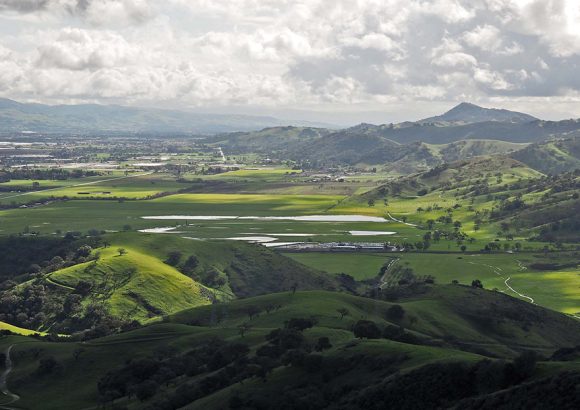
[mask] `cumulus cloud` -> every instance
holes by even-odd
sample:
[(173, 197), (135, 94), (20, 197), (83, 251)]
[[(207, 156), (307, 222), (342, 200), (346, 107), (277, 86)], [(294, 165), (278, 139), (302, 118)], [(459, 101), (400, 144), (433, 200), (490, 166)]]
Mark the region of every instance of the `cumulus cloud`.
[(200, 106), (248, 105), (294, 107), (347, 107), (353, 104), (379, 107), (386, 103), (417, 101), (493, 100), (499, 98), (576, 98), (580, 91), (580, 82), (574, 68), (580, 63), (580, 3), (574, 0), (295, 0), (0, 0), (0, 22), (11, 21), (0, 38), (0, 94), (8, 97), (39, 100), (110, 101), (136, 103), (170, 102), (175, 105)]
[(40, 10), (46, 7), (50, 0), (0, 0), (0, 10), (11, 10), (19, 12), (31, 12)]
[(130, 23), (140, 23), (149, 19), (152, 15), (152, 10), (150, 4), (147, 0), (0, 0), (0, 11), (22, 13), (50, 14), (62, 17), (69, 15), (79, 17), (94, 25), (109, 24), (113, 22), (129, 24)]

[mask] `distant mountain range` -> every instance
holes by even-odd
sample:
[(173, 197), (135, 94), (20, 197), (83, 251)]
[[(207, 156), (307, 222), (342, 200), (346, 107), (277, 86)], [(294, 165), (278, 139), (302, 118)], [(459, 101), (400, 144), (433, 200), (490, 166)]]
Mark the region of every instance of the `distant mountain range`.
[(524, 113), (501, 109), (485, 108), (469, 103), (461, 103), (443, 114), (414, 122), (381, 125), (363, 124), (339, 130), (306, 122), (297, 121), (290, 127), (286, 121), (270, 117), (194, 113), (182, 111), (99, 105), (61, 105), (25, 104), (6, 99), (0, 99), (0, 132), (17, 132), (107, 134), (130, 133), (206, 135), (207, 142), (221, 145), (228, 154), (256, 152), (282, 159), (292, 159), (314, 165), (345, 165), (380, 166), (394, 173), (404, 174), (423, 170), (443, 163), (476, 156), (495, 155), (509, 155), (543, 172), (559, 172), (576, 168), (580, 165), (579, 155), (580, 120), (545, 121)]
[[(207, 141), (220, 144), (227, 152), (234, 154), (255, 152), (308, 163), (313, 166), (338, 165), (380, 166), (394, 173), (405, 174), (420, 171), (447, 162), (479, 156), (494, 155), (509, 155), (543, 172), (548, 172), (574, 169), (578, 166), (577, 141), (580, 136), (580, 120), (545, 121), (526, 114), (505, 110), (489, 109), (466, 103), (462, 103), (442, 115), (414, 122), (381, 125), (363, 124), (340, 130), (303, 127), (276, 127), (253, 132), (243, 132), (217, 135)], [(549, 145), (547, 141), (567, 140)]]
[(0, 132), (19, 132), (28, 131), (42, 133), (87, 133), (91, 134), (140, 133), (148, 133), (211, 134), (238, 131), (249, 131), (289, 124), (307, 126), (328, 126), (328, 124), (321, 124), (305, 121), (290, 121), (264, 116), (205, 114), (182, 111), (93, 104), (75, 105), (58, 105), (28, 104), (0, 98)]

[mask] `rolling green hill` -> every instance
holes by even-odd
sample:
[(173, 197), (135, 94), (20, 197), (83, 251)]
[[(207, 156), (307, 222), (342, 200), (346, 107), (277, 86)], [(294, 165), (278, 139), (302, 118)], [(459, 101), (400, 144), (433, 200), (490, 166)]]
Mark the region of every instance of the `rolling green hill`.
[(258, 131), (223, 134), (212, 137), (207, 140), (217, 144), (222, 145), (226, 148), (228, 153), (249, 153), (253, 152), (268, 153), (284, 152), (295, 149), (295, 147), (310, 143), (317, 140), (321, 137), (330, 134), (331, 130), (322, 128), (302, 127), (289, 127), (272, 127), (263, 129)]
[(333, 211), (364, 209), (369, 201), (373, 201), (374, 206), (370, 208), (375, 214), (391, 214), (400, 217), (409, 218), (409, 222), (420, 225), (424, 230), (429, 219), (435, 222), (430, 230), (453, 230), (451, 223), (457, 220), (465, 233), (476, 239), (498, 240), (511, 232), (511, 239), (537, 239), (547, 242), (576, 242), (580, 239), (578, 235), (578, 200), (580, 182), (577, 171), (548, 177), (518, 161), (504, 156), (476, 158), (438, 166), (428, 171), (421, 172), (390, 181), (382, 186), (358, 196), (351, 197), (341, 202)]
[(580, 136), (553, 140), (541, 143), (533, 144), (521, 150), (514, 152), (511, 157), (524, 163), (532, 168), (547, 174), (557, 174), (563, 172), (573, 171), (580, 168)]
[[(269, 404), (282, 402), (289, 408), (366, 408), (384, 403), (385, 395), (398, 393), (401, 399), (430, 404), (447, 399), (447, 405), (466, 399), (520, 386), (550, 377), (580, 371), (580, 362), (550, 360), (552, 353), (561, 347), (572, 347), (580, 343), (580, 328), (576, 322), (562, 315), (493, 292), (452, 285), (422, 287), (396, 301), (403, 315), (392, 315), (394, 303), (329, 292), (285, 292), (190, 309), (169, 316), (165, 322), (83, 343), (62, 341), (57, 343), (18, 336), (0, 337), (0, 348), (4, 351), (10, 346), (14, 365), (7, 386), (20, 397), (17, 407), (43, 410), (90, 408), (113, 402), (127, 409), (203, 408), (208, 409), (239, 408), (239, 404), (255, 408), (272, 408)], [(384, 335), (355, 338), (353, 330), (360, 319), (371, 320)], [(451, 391), (437, 383), (454, 384), (448, 372), (464, 380)], [(537, 351), (540, 362), (526, 361), (520, 352)], [(471, 376), (475, 372), (491, 377), (485, 382)], [(416, 394), (400, 391), (399, 383), (413, 389)], [(432, 392), (422, 397), (424, 388)], [(342, 308), (348, 312), (341, 318)], [(374, 397), (372, 404), (364, 400)]]
[(510, 153), (521, 149), (527, 146), (527, 144), (515, 143), (493, 140), (463, 140), (446, 144), (437, 145), (420, 142), (406, 145), (404, 155), (396, 160), (388, 162), (383, 162), (384, 170), (394, 174), (405, 175), (428, 170), (439, 165), (477, 157), (485, 157)]
[(143, 321), (152, 317), (170, 313), (190, 307), (211, 303), (215, 293), (160, 260), (139, 251), (134, 248), (124, 247), (126, 254), (120, 255), (117, 250), (118, 242), (113, 242), (113, 247), (101, 250), (99, 260), (77, 265), (54, 272), (47, 277), (47, 282), (66, 289), (76, 289), (81, 281), (91, 283), (91, 293), (87, 297), (86, 302), (103, 302), (113, 316)]
[[(237, 242), (204, 242), (168, 235), (133, 233), (108, 234), (103, 241), (106, 246), (94, 250), (91, 258), (87, 261), (39, 275), (21, 284), (11, 283), (10, 288), (2, 292), (2, 303), (11, 304), (10, 312), (21, 309), (25, 316), (12, 313), (5, 319), (24, 327), (30, 326), (42, 330), (68, 334), (96, 328), (104, 323), (113, 328), (126, 325), (132, 321), (144, 322), (184, 309), (223, 300), (282, 291), (295, 287), (299, 289), (337, 289), (337, 283), (331, 276), (307, 267), (265, 248)], [(28, 299), (38, 299), (38, 303), (31, 304)]]

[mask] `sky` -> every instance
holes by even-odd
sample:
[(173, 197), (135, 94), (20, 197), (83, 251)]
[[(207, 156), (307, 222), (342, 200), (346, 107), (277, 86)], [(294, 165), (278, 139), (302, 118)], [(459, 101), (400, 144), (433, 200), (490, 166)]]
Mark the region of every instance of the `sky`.
[(0, 0), (0, 97), (51, 104), (98, 103), (167, 108), (205, 112), (268, 115), (286, 119), (300, 119), (344, 125), (361, 122), (384, 123), (414, 120), (442, 113), (461, 101), (527, 112), (544, 119), (580, 118), (580, 0), (143, 0)]

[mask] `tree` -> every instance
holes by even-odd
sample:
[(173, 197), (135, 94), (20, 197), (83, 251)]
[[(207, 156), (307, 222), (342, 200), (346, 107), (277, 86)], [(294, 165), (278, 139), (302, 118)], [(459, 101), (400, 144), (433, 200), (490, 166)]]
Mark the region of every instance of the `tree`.
[(434, 224), (435, 226), (435, 221), (432, 219), (430, 219), (426, 221), (428, 229), (431, 230), (433, 230)]
[(364, 338), (372, 339), (376, 339), (380, 338), (381, 332), (377, 325), (373, 321), (365, 320), (360, 320), (353, 326), (353, 332), (356, 337), (361, 339)]
[(329, 349), (333, 346), (330, 342), (328, 337), (320, 337), (314, 347), (315, 350), (319, 352)]
[(292, 318), (286, 322), (286, 327), (289, 329), (296, 329), (294, 330), (302, 331), (306, 329), (314, 327), (315, 321), (312, 319), (296, 318)]
[(82, 257), (86, 258), (87, 257), (91, 254), (92, 250), (91, 246), (87, 245), (83, 245), (77, 249), (76, 254), (77, 257)]
[(238, 331), (240, 335), (240, 337), (244, 337), (246, 332), (250, 330), (252, 326), (251, 325), (247, 323), (244, 323), (238, 326)]
[(369, 199), (367, 203), (369, 207), (374, 207), (375, 205), (375, 200), (373, 199)]
[(295, 282), (291, 287), (291, 291), (293, 295), (294, 295), (297, 289), (298, 285), (299, 284)]
[(141, 401), (143, 401), (154, 396), (159, 386), (158, 383), (153, 380), (146, 380), (136, 386), (135, 390), (135, 394), (137, 398)]
[(337, 309), (337, 311), (340, 315), (340, 316), (341, 321), (344, 317), (349, 315), (350, 313), (348, 309), (344, 308), (339, 308), (341, 309)]
[(478, 279), (476, 279), (472, 281), (471, 286), (474, 288), (478, 288), (483, 289), (483, 285), (481, 281)]
[(199, 262), (197, 258), (193, 255), (192, 255), (188, 257), (183, 266), (185, 271), (189, 273), (190, 272), (191, 272), (198, 266)]
[(76, 314), (80, 312), (82, 308), (81, 304), (82, 300), (82, 296), (79, 294), (73, 293), (68, 295), (67, 295), (63, 304), (62, 312), (68, 317), (74, 316)]
[(124, 248), (118, 248), (117, 251), (120, 257), (121, 256), (125, 255), (127, 254), (127, 250)]
[(394, 305), (390, 307), (389, 307), (386, 314), (387, 318), (391, 321), (399, 321), (403, 319), (405, 314), (405, 311), (402, 306), (398, 305)]
[(92, 286), (93, 285), (89, 282), (82, 280), (80, 280), (75, 287), (75, 293), (85, 296), (89, 294), (91, 290)]
[(60, 369), (61, 365), (56, 361), (54, 357), (48, 357), (40, 360), (38, 369), (37, 370), (38, 374), (43, 375), (49, 374), (55, 372)]
[(182, 253), (179, 251), (171, 251), (168, 255), (168, 256), (165, 262), (170, 265), (173, 266), (177, 266), (180, 262), (182, 257)]
[(462, 245), (460, 248), (462, 252), (465, 252), (467, 248), (465, 245)]
[(253, 306), (249, 306), (246, 308), (246, 312), (248, 315), (250, 320), (254, 319), (252, 318), (259, 315), (260, 311), (261, 310), (257, 307), (252, 305)]
[(80, 356), (87, 350), (81, 347), (75, 349), (72, 354), (74, 360), (77, 361), (80, 357)]

